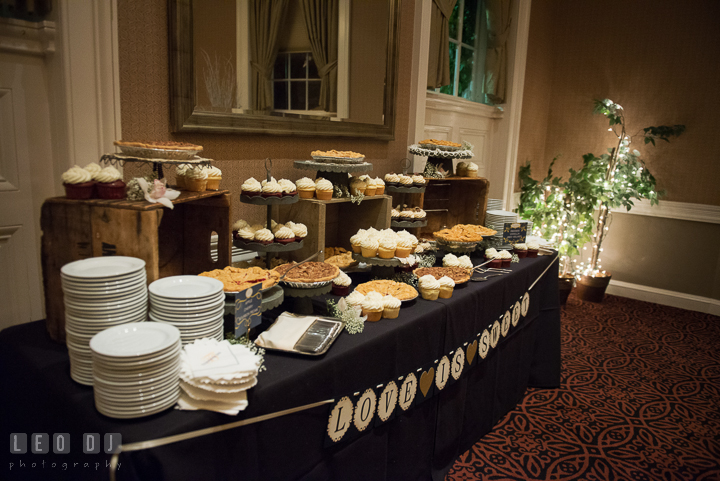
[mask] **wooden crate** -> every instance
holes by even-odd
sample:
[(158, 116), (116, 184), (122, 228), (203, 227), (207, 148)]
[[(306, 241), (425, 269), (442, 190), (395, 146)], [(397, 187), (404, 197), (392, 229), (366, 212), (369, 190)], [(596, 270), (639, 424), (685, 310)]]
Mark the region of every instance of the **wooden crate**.
[(451, 177), (444, 179), (427, 179), (426, 191), (422, 194), (414, 194), (407, 197), (406, 203), (420, 205), (427, 213), (427, 226), (420, 229), (420, 236), (429, 238), (433, 238), (432, 233), (446, 227), (451, 227), (458, 224), (468, 224), (483, 225), (485, 221), (485, 215), (489, 190), (489, 182), (486, 178)]
[[(277, 206), (278, 211), (274, 218), (281, 222), (293, 221), (305, 224), (309, 230), (302, 249), (291, 252), (290, 259), (299, 261), (326, 247), (342, 247), (351, 250), (349, 238), (361, 228), (373, 227), (377, 229), (385, 229), (390, 227), (391, 213), (391, 197), (387, 195), (376, 196), (366, 197), (359, 205), (351, 203), (350, 199), (344, 198), (325, 201), (314, 199), (302, 199), (294, 204)], [(324, 261), (324, 254), (319, 258)]]
[[(174, 202), (174, 210), (143, 201), (113, 200), (72, 200), (62, 197), (47, 199), (43, 205), (41, 213), (42, 245), (41, 258), (44, 284), (47, 328), (50, 335), (55, 341), (65, 341), (65, 322), (60, 270), (67, 263), (85, 258), (114, 255), (136, 257), (145, 260), (148, 283), (163, 277), (185, 274), (193, 274), (230, 265), (231, 259), (230, 228), (230, 196), (228, 190), (197, 193), (183, 192)], [(210, 256), (211, 236), (218, 233), (218, 259), (214, 263)]]

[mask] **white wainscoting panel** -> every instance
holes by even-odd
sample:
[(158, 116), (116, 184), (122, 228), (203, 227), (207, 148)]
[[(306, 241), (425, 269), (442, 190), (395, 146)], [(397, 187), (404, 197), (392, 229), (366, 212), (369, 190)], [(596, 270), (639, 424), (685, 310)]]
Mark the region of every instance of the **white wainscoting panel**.
[(611, 280), (606, 292), (610, 294), (654, 303), (669, 306), (690, 310), (707, 313), (720, 316), (720, 300), (673, 291), (620, 281)]

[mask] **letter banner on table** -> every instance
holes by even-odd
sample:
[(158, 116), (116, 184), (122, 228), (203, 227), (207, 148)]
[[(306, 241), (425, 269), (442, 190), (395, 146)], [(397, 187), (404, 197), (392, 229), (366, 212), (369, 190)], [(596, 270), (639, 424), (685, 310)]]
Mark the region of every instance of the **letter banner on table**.
[(261, 313), (262, 295), (260, 292), (263, 283), (259, 283), (243, 291), (235, 293), (235, 337), (241, 337), (251, 328), (261, 324)]
[(329, 413), (325, 439), (325, 447), (341, 442), (353, 424), (354, 404), (349, 396), (343, 396), (332, 405)]
[(474, 366), (477, 362), (478, 357), (479, 335), (478, 337), (470, 342), (465, 343), (465, 356), (466, 368), (470, 368)]
[(399, 391), (398, 386), (395, 382), (391, 380), (381, 387), (377, 389), (378, 394), (377, 403), (377, 415), (375, 419), (375, 426), (381, 425), (394, 419), (398, 400)]
[(452, 384), (459, 380), (463, 372), (465, 365), (465, 352), (462, 347), (458, 347), (452, 354), (448, 356), (450, 360), (450, 376), (448, 380), (448, 384)]
[(430, 398), (434, 395), (435, 385), (435, 374), (436, 370), (435, 367), (436, 363), (431, 363), (426, 366), (417, 370), (415, 374), (418, 380), (418, 389), (415, 398), (415, 403), (419, 404)]
[(398, 405), (402, 411), (406, 411), (412, 407), (419, 390), (419, 384), (417, 376), (412, 372), (411, 372), (405, 376), (402, 376), (397, 379), (397, 383), (399, 387), (398, 400)]

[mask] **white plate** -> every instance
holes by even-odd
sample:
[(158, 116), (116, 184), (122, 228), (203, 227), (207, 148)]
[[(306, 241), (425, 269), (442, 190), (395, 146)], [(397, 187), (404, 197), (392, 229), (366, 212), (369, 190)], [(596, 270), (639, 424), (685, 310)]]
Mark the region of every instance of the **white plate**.
[(113, 309), (111, 310), (125, 309), (130, 306), (146, 302), (148, 298), (147, 291), (141, 290), (133, 294), (127, 296), (123, 296), (106, 300), (102, 299), (98, 300), (78, 299), (74, 298), (64, 297), (65, 306), (78, 310), (102, 310)]
[(76, 282), (68, 280), (68, 278), (63, 278), (61, 282), (63, 289), (80, 290), (95, 293), (123, 289), (140, 284), (147, 284), (147, 279), (143, 271), (143, 275), (131, 278), (108, 282), (95, 283), (91, 282)]
[(177, 384), (179, 381), (179, 369), (176, 369), (163, 377), (155, 378), (142, 382), (119, 383), (105, 380), (96, 373), (94, 373), (95, 384), (102, 390), (106, 392), (109, 396), (120, 397), (122, 396), (127, 397), (139, 394), (144, 394), (166, 390), (173, 382)]
[(222, 282), (216, 279), (202, 276), (194, 276), (187, 275), (183, 276), (174, 276), (156, 280), (149, 285), (149, 291), (156, 296), (171, 299), (200, 299), (206, 297), (212, 297), (223, 291), (224, 286)]
[(158, 376), (166, 374), (168, 370), (173, 370), (179, 368), (180, 363), (179, 359), (173, 363), (167, 364), (162, 364), (157, 367), (149, 368), (141, 371), (133, 372), (117, 371), (107, 370), (97, 363), (93, 364), (93, 370), (94, 374), (100, 377), (107, 382), (130, 383), (137, 383), (146, 382), (158, 377)]
[(179, 356), (181, 344), (178, 342), (162, 352), (149, 355), (142, 356), (138, 358), (109, 358), (99, 355), (93, 351), (93, 362), (98, 365), (101, 370), (107, 371), (128, 373), (131, 372), (145, 371), (158, 368), (162, 365), (173, 365), (175, 358)]
[(80, 322), (88, 323), (118, 320), (133, 318), (148, 310), (147, 304), (143, 302), (136, 305), (131, 305), (124, 309), (120, 309), (109, 312), (99, 312), (98, 314), (81, 312), (77, 313), (69, 312), (65, 311), (66, 319), (69, 317)]
[(190, 313), (195, 312), (212, 311), (217, 310), (220, 305), (224, 306), (226, 301), (221, 297), (210, 302), (202, 304), (189, 306), (183, 305), (176, 305), (154, 302), (151, 299), (150, 305), (152, 310), (159, 312), (171, 312), (169, 311), (180, 313), (186, 312)]
[(213, 305), (225, 300), (225, 294), (223, 293), (214, 297), (205, 298), (198, 300), (192, 300), (188, 301), (180, 299), (176, 300), (175, 299), (169, 300), (166, 298), (157, 297), (151, 293), (149, 297), (151, 304), (165, 307), (169, 307), (173, 309), (190, 309), (201, 308), (208, 305)]
[(102, 356), (126, 358), (133, 358), (162, 351), (174, 345), (179, 340), (179, 331), (173, 326), (157, 323), (144, 322), (142, 323), (132, 323), (109, 328), (93, 337), (90, 342), (91, 349)]
[(140, 281), (122, 288), (114, 289), (92, 290), (88, 289), (63, 286), (62, 290), (65, 298), (70, 297), (76, 299), (84, 299), (93, 301), (103, 299), (115, 298), (134, 295), (140, 292), (146, 291), (145, 281)]
[(109, 403), (100, 398), (96, 397), (95, 400), (96, 409), (104, 415), (115, 418), (137, 418), (151, 415), (165, 410), (171, 407), (176, 403), (180, 393), (180, 389), (178, 386), (177, 391), (174, 391), (164, 399), (148, 403), (138, 406), (125, 407), (121, 404)]
[(151, 309), (149, 313), (163, 320), (174, 322), (199, 321), (217, 317), (224, 314), (225, 307), (224, 302), (221, 305), (215, 306), (212, 310), (208, 310), (196, 312), (176, 312), (161, 310)]
[(151, 314), (151, 320), (154, 322), (168, 323), (176, 326), (181, 332), (181, 334), (192, 331), (209, 329), (211, 326), (216, 328), (223, 324), (224, 324), (224, 316), (218, 316), (211, 318), (190, 322), (186, 322), (171, 320), (166, 320), (162, 318), (156, 317)]
[(78, 321), (67, 316), (66, 317), (66, 326), (69, 326), (71, 330), (81, 335), (91, 333), (96, 334), (103, 330), (114, 326), (136, 322), (145, 322), (147, 319), (147, 313), (140, 311), (136, 315), (123, 319), (115, 320), (93, 321), (88, 322), (84, 321)]
[(145, 261), (134, 257), (114, 256), (109, 256), (105, 257), (97, 257), (80, 260), (64, 265), (61, 269), (61, 273), (69, 277), (73, 277), (83, 279), (100, 279), (111, 278), (131, 274), (145, 268)]
[(114, 404), (128, 408), (140, 405), (145, 405), (152, 402), (161, 401), (165, 399), (174, 392), (178, 385), (177, 382), (167, 385), (157, 391), (122, 395), (115, 395), (110, 391), (102, 389), (98, 389), (99, 385), (96, 381), (94, 385), (95, 396), (100, 399), (102, 403)]

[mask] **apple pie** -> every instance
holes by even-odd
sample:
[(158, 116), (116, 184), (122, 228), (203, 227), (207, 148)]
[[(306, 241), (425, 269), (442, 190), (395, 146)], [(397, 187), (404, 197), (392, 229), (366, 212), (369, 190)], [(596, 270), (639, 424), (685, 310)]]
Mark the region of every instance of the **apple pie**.
[(497, 231), (479, 225), (459, 224), (449, 229), (443, 229), (433, 233), (436, 239), (449, 243), (454, 242), (479, 242), (483, 240), (483, 236), (490, 236), (495, 235)]
[(390, 295), (402, 301), (412, 300), (418, 296), (417, 290), (411, 286), (407, 284), (390, 280), (376, 280), (360, 284), (355, 290), (366, 296), (370, 292), (374, 291), (384, 295)]
[(251, 267), (244, 269), (229, 266), (223, 269), (218, 269), (201, 273), (200, 276), (211, 277), (219, 280), (223, 283), (225, 292), (237, 292), (242, 291), (258, 283), (262, 283), (262, 289), (266, 289), (276, 284), (279, 277), (275, 271), (268, 271), (260, 267)]

